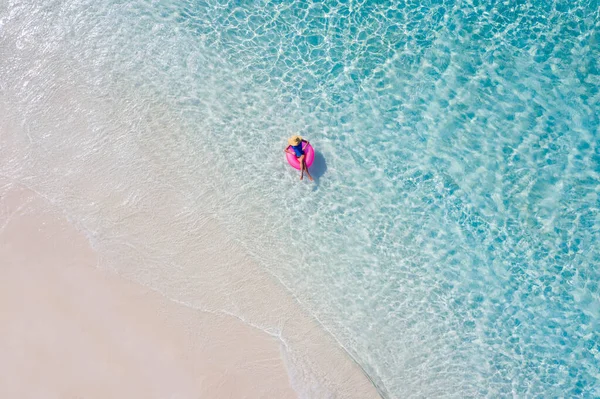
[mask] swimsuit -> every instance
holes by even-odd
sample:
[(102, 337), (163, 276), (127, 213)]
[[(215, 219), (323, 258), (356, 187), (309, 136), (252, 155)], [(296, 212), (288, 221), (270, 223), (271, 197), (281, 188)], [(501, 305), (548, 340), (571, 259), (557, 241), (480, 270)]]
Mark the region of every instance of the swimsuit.
[(304, 150), (303, 152), (302, 145), (304, 143), (300, 142), (297, 146), (290, 146), (293, 150), (294, 151), (297, 158), (298, 158), (303, 155), (304, 155)]

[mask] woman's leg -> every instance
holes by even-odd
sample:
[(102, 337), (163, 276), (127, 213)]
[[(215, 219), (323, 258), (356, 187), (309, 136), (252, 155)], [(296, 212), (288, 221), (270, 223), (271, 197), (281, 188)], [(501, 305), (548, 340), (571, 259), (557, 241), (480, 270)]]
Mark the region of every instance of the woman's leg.
[(313, 179), (308, 170), (308, 167), (304, 161), (303, 164), (302, 164), (305, 170), (307, 175), (309, 178), (309, 180), (313, 181)]
[(298, 159), (299, 160), (301, 173), (300, 180), (303, 180), (303, 176), (305, 167), (305, 165), (304, 161), (305, 155), (301, 155)]

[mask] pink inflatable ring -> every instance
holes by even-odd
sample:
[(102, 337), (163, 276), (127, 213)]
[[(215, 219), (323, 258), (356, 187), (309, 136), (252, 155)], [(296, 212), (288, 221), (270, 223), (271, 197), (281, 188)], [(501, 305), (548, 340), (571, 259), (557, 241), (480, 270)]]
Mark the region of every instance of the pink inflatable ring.
[[(314, 151), (310, 143), (304, 143), (302, 148), (305, 154), (305, 163), (307, 167), (311, 166), (314, 160)], [(296, 169), (300, 171), (300, 163), (298, 159), (297, 159), (295, 155), (288, 152), (286, 152), (286, 157), (289, 164)]]

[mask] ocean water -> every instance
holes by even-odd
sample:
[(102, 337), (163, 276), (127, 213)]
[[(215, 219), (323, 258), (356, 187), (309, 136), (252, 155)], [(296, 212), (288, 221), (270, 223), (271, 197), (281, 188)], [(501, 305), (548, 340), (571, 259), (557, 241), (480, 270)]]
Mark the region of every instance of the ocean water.
[[(63, 208), (88, 234), (106, 258), (138, 258), (145, 268), (119, 271), (149, 285), (161, 286), (156, 276), (176, 271), (194, 276), (193, 267), (180, 260), (190, 248), (206, 214), (216, 217), (226, 230), (264, 269), (276, 276), (362, 366), (385, 397), (600, 397), (600, 386), (600, 4), (596, 1), (316, 1), (76, 0), (6, 1), (0, 5), (0, 88), (6, 119), (22, 130), (14, 137), (26, 150), (2, 155), (1, 173), (29, 185)], [(317, 182), (299, 181), (298, 173), (286, 165), (282, 149), (291, 133), (300, 131), (318, 151), (311, 171)], [(158, 214), (175, 214), (171, 229), (159, 230)], [(132, 219), (150, 221), (135, 228)]]

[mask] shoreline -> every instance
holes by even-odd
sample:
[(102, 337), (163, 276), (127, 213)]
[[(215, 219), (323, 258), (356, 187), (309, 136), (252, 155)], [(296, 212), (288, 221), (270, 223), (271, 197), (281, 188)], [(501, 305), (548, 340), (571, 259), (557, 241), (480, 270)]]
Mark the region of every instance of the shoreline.
[[(244, 303), (249, 307), (238, 312), (217, 308), (209, 299), (202, 310), (115, 273), (90, 244), (89, 239), (40, 195), (4, 178), (0, 178), (2, 212), (0, 216), (0, 252), (8, 262), (2, 270), (3, 324), (11, 327), (1, 333), (6, 355), (0, 363), (0, 370), (12, 377), (0, 381), (0, 391), (15, 396), (35, 396), (35, 388), (47, 394), (54, 389), (57, 395), (70, 393), (88, 397), (104, 394), (118, 395), (127, 392), (129, 397), (154, 397), (139, 391), (143, 387), (158, 396), (176, 393), (186, 397), (202, 394), (211, 397), (251, 395), (255, 397), (354, 397), (358, 398), (379, 397), (371, 380), (356, 362), (318, 322), (305, 314), (298, 304), (290, 309), (290, 301), (295, 301), (289, 292), (287, 301), (272, 302), (279, 289), (265, 290), (265, 275), (259, 277), (263, 291), (250, 296), (246, 290), (232, 289), (240, 297), (237, 301), (228, 293), (229, 302)], [(38, 379), (43, 376), (39, 386), (26, 383)], [(66, 356), (71, 360), (65, 364), (60, 362)], [(241, 274), (247, 284), (250, 275)], [(233, 282), (229, 276), (221, 285)], [(113, 314), (105, 307), (112, 303)], [(269, 320), (278, 322), (265, 328)], [(118, 369), (122, 378), (115, 378)]]

